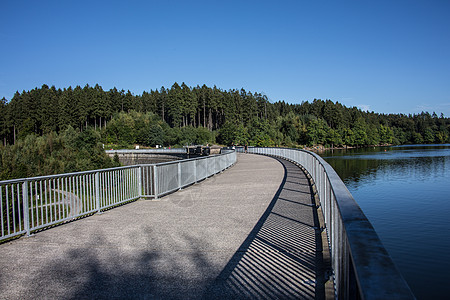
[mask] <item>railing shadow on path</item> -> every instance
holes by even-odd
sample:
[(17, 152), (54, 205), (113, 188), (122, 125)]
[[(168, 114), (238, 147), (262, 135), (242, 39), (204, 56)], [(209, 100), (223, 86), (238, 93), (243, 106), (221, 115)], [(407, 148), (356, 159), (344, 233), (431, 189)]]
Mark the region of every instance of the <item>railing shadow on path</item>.
[(283, 166), (285, 171), (284, 179), (270, 204), (249, 235), (236, 252), (227, 265), (207, 290), (203, 299), (324, 299), (327, 266), (324, 262), (322, 250), (329, 245), (323, 245), (317, 211), (313, 195), (313, 191), (306, 175), (299, 167), (285, 160), (277, 159)]
[[(178, 221), (172, 218), (161, 217), (157, 227), (150, 225), (141, 226), (142, 219), (151, 219), (159, 212), (147, 209), (152, 202), (136, 202), (131, 206), (126, 206), (81, 222), (74, 222), (68, 227), (61, 226), (54, 232), (47, 231), (28, 239), (12, 242), (22, 245), (19, 250), (4, 246), (2, 253), (4, 263), (0, 275), (0, 298), (13, 299), (181, 299), (293, 299), (324, 299), (325, 267), (323, 263), (322, 242), (319, 223), (311, 186), (302, 170), (292, 163), (278, 159), (284, 168), (284, 178), (270, 204), (237, 251), (233, 254), (211, 246), (207, 235), (199, 235), (186, 230), (172, 233), (174, 226), (167, 226)], [(211, 255), (226, 258), (220, 266), (211, 259)], [(22, 259), (16, 264), (7, 263), (15, 257), (14, 252), (18, 252)], [(105, 226), (86, 226), (86, 223), (101, 221)], [(110, 223), (122, 230), (117, 233), (110, 232)], [(170, 215), (174, 209), (164, 213)], [(161, 205), (168, 207), (162, 200)], [(58, 240), (54, 240), (55, 232)]]
[[(201, 247), (206, 242), (193, 236), (183, 236), (184, 242), (188, 243), (193, 247), (188, 251), (184, 251), (182, 255), (151, 249), (151, 233), (147, 241), (150, 249), (137, 253), (120, 251), (116, 248), (107, 246), (103, 248), (84, 246), (86, 247), (76, 247), (62, 253), (46, 247), (45, 251), (54, 251), (54, 259), (35, 273), (29, 274), (23, 274), (23, 285), (10, 290), (0, 298), (4, 299), (163, 299), (195, 299), (200, 294), (208, 279), (202, 277), (203, 272), (207, 273), (211, 266)], [(94, 245), (103, 244), (108, 245), (107, 238), (101, 236), (89, 241)], [(185, 270), (189, 270), (193, 261), (195, 264), (196, 274), (187, 274)], [(41, 261), (35, 260), (32, 265), (40, 265)], [(7, 277), (2, 281), (8, 281)]]

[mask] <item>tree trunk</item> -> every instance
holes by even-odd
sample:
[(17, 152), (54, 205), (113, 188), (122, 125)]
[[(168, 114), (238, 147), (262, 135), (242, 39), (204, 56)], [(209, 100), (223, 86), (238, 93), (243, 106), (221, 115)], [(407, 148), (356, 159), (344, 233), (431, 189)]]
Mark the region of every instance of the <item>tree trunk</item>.
[(204, 99), (203, 106), (203, 127), (207, 128), (206, 127), (206, 106), (205, 101)]
[(265, 117), (266, 121), (267, 119), (267, 104), (268, 103), (264, 102)]
[(216, 109), (214, 121), (215, 125), (214, 124), (215, 127), (213, 128), (217, 129), (218, 127), (218, 110)]
[(212, 113), (211, 108), (209, 108), (208, 123), (208, 127), (211, 131), (212, 130), (213, 122), (212, 117)]

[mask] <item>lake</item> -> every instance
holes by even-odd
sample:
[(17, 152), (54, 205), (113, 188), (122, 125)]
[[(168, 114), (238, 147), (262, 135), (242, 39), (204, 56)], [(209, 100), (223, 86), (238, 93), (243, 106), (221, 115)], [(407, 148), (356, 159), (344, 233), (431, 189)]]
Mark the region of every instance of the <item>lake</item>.
[(402, 274), (418, 299), (449, 299), (450, 295), (450, 167), (450, 144), (444, 145), (415, 145), (327, 151), (321, 155), (338, 173), (371, 223)]

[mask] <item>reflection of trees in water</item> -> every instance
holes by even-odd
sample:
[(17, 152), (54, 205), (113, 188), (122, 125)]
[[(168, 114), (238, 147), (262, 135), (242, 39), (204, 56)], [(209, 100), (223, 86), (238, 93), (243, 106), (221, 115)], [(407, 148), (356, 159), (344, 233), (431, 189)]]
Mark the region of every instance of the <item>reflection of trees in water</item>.
[(450, 149), (448, 145), (443, 147), (402, 147), (379, 149), (370, 153), (361, 149), (351, 153), (342, 151), (326, 154), (326, 160), (339, 174), (375, 228), (383, 243), (407, 281), (418, 299), (433, 299), (448, 293), (448, 288), (444, 282), (448, 271), (448, 252), (449, 244), (448, 239), (442, 239), (442, 233), (448, 231), (450, 225), (448, 218), (449, 202), (448, 202), (450, 170)]
[[(369, 182), (379, 178), (384, 175), (386, 180), (395, 179), (399, 177), (397, 174), (401, 174), (401, 178), (415, 178), (419, 180), (428, 180), (430, 176), (434, 177), (443, 175), (450, 166), (450, 156), (439, 156), (411, 157), (403, 156), (399, 158), (383, 159), (377, 159), (376, 156), (372, 159), (365, 159), (361, 157), (362, 152), (352, 155), (348, 155), (349, 153), (338, 155), (325, 157), (325, 160), (332, 166), (347, 185), (351, 184), (357, 187), (361, 185), (361, 182)], [(372, 152), (380, 152), (378, 151), (369, 151)], [(366, 151), (364, 154), (368, 154)]]

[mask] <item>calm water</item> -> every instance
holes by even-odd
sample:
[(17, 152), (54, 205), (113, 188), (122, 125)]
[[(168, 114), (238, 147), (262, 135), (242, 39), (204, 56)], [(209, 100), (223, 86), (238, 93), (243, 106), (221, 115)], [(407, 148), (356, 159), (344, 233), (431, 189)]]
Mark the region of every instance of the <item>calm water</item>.
[(450, 299), (450, 145), (414, 145), (351, 150), (342, 150), (323, 153), (322, 157), (337, 171), (368, 218), (375, 228), (383, 243), (418, 299)]

